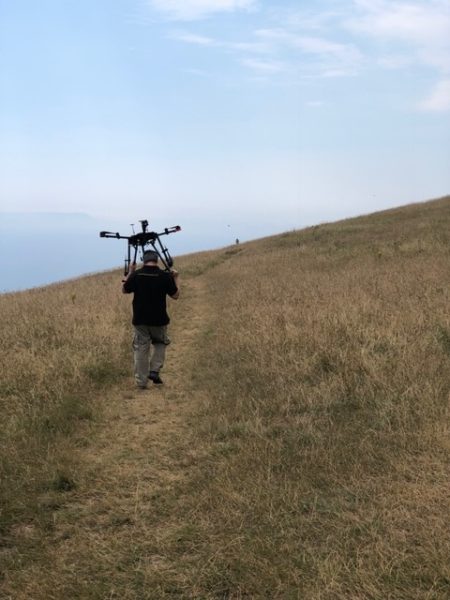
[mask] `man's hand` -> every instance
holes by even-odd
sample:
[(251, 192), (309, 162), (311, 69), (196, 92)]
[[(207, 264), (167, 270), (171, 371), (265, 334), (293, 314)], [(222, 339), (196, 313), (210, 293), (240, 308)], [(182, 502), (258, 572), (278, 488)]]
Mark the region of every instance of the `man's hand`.
[(170, 269), (170, 271), (174, 279), (177, 280), (179, 276), (178, 270), (177, 272), (175, 269)]

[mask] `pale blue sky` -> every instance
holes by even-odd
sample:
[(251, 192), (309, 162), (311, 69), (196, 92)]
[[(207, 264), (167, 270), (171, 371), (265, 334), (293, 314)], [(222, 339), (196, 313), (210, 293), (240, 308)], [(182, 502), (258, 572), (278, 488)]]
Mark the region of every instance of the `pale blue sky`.
[(234, 236), (247, 239), (450, 193), (450, 0), (123, 0), (0, 0), (0, 211), (81, 212), (102, 219), (105, 230), (122, 221), (125, 232), (129, 223), (146, 217), (158, 228), (177, 224), (201, 247), (213, 243), (214, 231), (219, 244)]

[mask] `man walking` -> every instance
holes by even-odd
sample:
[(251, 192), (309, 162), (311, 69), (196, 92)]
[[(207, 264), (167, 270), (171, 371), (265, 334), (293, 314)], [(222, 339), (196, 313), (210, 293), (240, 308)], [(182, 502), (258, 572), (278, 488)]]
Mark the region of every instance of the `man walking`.
[[(168, 272), (161, 270), (158, 266), (158, 252), (151, 250), (145, 250), (143, 258), (144, 266), (136, 271), (136, 265), (131, 265), (129, 274), (123, 283), (122, 293), (134, 293), (133, 302), (133, 316), (134, 336), (133, 343), (135, 380), (139, 389), (146, 389), (149, 378), (155, 384), (163, 384), (159, 372), (163, 366), (166, 352), (166, 347), (170, 342), (167, 332), (167, 326), (170, 322), (166, 306), (166, 295), (174, 299), (179, 299), (178, 273), (174, 270)], [(150, 346), (153, 345), (153, 351), (150, 357)]]

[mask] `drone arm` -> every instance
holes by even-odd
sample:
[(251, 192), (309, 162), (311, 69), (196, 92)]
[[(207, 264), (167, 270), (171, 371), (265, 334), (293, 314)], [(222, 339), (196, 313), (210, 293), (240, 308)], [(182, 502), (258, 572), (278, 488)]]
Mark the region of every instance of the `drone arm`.
[(99, 234), (100, 237), (105, 238), (125, 239), (129, 239), (129, 237), (120, 235), (118, 232), (115, 232), (101, 231)]
[[(124, 239), (128, 241), (128, 252), (125, 260), (124, 275), (127, 276), (130, 270), (131, 264), (136, 264), (137, 253), (139, 246), (144, 254), (146, 245), (150, 244), (157, 253), (166, 270), (170, 271), (173, 264), (173, 260), (167, 248), (163, 246), (160, 237), (161, 236), (181, 231), (180, 225), (166, 228), (160, 233), (147, 231), (148, 221), (141, 221), (142, 228), (142, 232), (131, 236), (125, 236), (121, 235), (117, 232), (101, 231), (99, 235), (103, 238)], [(131, 262), (131, 248), (134, 247), (134, 255), (133, 262)]]

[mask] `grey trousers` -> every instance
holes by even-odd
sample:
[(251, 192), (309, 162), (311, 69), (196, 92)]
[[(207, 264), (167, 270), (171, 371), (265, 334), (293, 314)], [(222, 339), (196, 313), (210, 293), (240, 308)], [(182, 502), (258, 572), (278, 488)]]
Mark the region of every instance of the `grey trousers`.
[[(136, 384), (140, 387), (146, 387), (148, 382), (148, 377), (149, 371), (159, 372), (164, 363), (166, 350), (166, 346), (171, 343), (167, 333), (167, 326), (155, 326), (139, 325), (134, 327), (133, 349), (134, 351), (134, 372)], [(151, 346), (153, 346), (153, 351), (150, 353)]]

